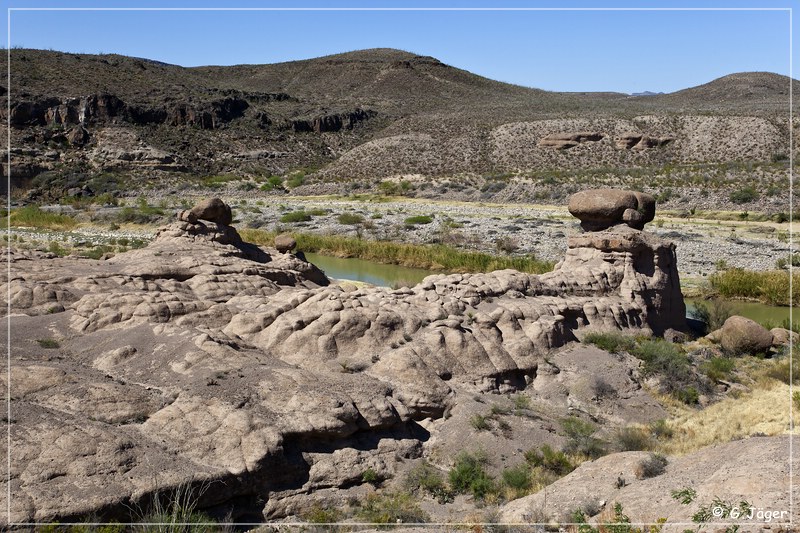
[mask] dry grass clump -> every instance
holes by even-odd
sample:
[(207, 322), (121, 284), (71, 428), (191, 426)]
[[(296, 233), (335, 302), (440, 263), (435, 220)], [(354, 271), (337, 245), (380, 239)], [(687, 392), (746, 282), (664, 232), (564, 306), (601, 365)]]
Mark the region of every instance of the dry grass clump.
[(722, 443), (754, 435), (778, 435), (787, 432), (789, 427), (789, 413), (791, 398), (788, 385), (772, 380), (762, 379), (753, 390), (736, 397), (729, 397), (717, 403), (700, 410), (691, 409), (674, 401), (670, 405), (677, 413), (668, 424), (672, 432), (672, 437), (663, 441), (661, 451), (668, 454), (686, 454), (712, 444)]

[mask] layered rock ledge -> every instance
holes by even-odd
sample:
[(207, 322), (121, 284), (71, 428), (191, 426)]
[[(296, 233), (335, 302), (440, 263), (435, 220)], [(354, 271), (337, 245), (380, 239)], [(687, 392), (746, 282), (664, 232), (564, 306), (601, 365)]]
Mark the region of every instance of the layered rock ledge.
[[(631, 330), (659, 335), (684, 326), (685, 309), (679, 288), (674, 245), (623, 224), (571, 237), (565, 259), (550, 273), (538, 276), (508, 270), (482, 274), (434, 275), (410, 289), (332, 285), (320, 270), (295, 255), (244, 243), (229, 222), (229, 211), (215, 209), (215, 221), (201, 219), (195, 209), (161, 230), (152, 245), (101, 262), (11, 251), (11, 278), (2, 279), (11, 309), (12, 372), (1, 379), (12, 399), (10, 483), (10, 501), (11, 522), (64, 520), (77, 517), (120, 518), (146, 506), (153, 496), (187, 486), (207, 486), (197, 504), (202, 508), (227, 510), (236, 521), (252, 521), (286, 514), (282, 501), (318, 490), (358, 483), (365, 468), (389, 477), (398, 461), (419, 456), (429, 433), (419, 423), (444, 417), (461, 395), (524, 390), (535, 378), (547, 355), (591, 330)], [(57, 348), (39, 341), (51, 336)]]

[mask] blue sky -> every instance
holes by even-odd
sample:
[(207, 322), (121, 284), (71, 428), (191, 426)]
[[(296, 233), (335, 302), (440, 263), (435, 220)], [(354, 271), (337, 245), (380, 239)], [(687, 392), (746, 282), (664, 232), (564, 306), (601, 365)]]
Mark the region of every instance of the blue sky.
[[(669, 92), (700, 84), (730, 73), (759, 70), (789, 75), (789, 13), (785, 11), (259, 11), (30, 11), (10, 10), (11, 45), (89, 53), (115, 53), (143, 57), (186, 66), (214, 64), (267, 63), (302, 59), (364, 48), (393, 47), (436, 57), (445, 63), (494, 79), (547, 90), (640, 92), (645, 90)], [(44, 7), (301, 7), (495, 7), (670, 7), (793, 7), (797, 2), (744, 1), (712, 2), (574, 1), (568, 2), (520, 0), (494, 4), (475, 0), (431, 2), (277, 2), (247, 0), (228, 2), (221, 0), (116, 2), (3, 0), (7, 8)]]

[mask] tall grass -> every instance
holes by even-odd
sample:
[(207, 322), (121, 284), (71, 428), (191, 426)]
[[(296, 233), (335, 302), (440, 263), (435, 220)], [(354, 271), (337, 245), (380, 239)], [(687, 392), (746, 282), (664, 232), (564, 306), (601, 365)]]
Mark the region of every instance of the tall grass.
[[(394, 264), (432, 270), (443, 270), (457, 272), (486, 272), (510, 268), (518, 271), (537, 274), (551, 271), (554, 266), (552, 262), (539, 260), (532, 256), (522, 257), (496, 256), (484, 253), (464, 251), (445, 245), (418, 245), (381, 241), (362, 240), (354, 237), (292, 233), (297, 242), (297, 249), (307, 252), (344, 257), (357, 258), (387, 264)], [(257, 244), (272, 244), (276, 233), (260, 230), (244, 229), (239, 232), (244, 240)]]
[(11, 211), (10, 217), (10, 222), (11, 226), (22, 226), (40, 228), (56, 229), (57, 230), (73, 228), (77, 223), (71, 216), (54, 213), (41, 210), (37, 205), (29, 205)]
[[(711, 288), (724, 298), (749, 298), (759, 300), (770, 305), (789, 305), (790, 300), (789, 285), (789, 273), (785, 271), (777, 271), (757, 272), (735, 268), (715, 273), (709, 278)], [(800, 273), (795, 273), (792, 280), (792, 301), (800, 301)]]

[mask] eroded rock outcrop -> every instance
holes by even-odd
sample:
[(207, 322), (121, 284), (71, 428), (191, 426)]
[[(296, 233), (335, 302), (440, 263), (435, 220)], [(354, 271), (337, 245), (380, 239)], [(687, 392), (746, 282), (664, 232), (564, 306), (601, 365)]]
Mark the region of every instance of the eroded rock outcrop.
[(585, 142), (595, 142), (604, 139), (604, 134), (597, 132), (579, 132), (575, 133), (552, 133), (543, 138), (539, 142), (539, 146), (556, 148), (558, 150), (563, 150), (571, 148)]
[[(228, 221), (230, 211), (212, 201), (180, 214), (176, 221), (160, 230), (151, 245), (100, 262), (12, 252), (12, 278), (3, 280), (11, 288), (12, 330), (25, 332), (13, 354), (11, 444), (17, 452), (10, 476), (12, 521), (44, 521), (93, 513), (99, 517), (124, 516), (126, 507), (145, 506), (152, 496), (183, 485), (211, 484), (198, 505), (231, 511), (234, 520), (243, 516), (275, 517), (288, 512), (287, 504), (312, 491), (357, 483), (366, 468), (390, 478), (398, 461), (419, 456), (429, 433), (419, 423), (444, 417), (464, 395), (521, 391), (536, 380), (547, 354), (592, 329), (662, 333), (667, 328), (682, 329), (685, 311), (678, 284), (674, 245), (624, 225), (572, 237), (564, 259), (553, 272), (538, 276), (512, 271), (430, 276), (414, 288), (331, 286), (321, 271), (294, 255), (245, 243)], [(31, 340), (55, 335), (57, 348), (44, 348)]]

